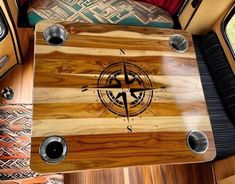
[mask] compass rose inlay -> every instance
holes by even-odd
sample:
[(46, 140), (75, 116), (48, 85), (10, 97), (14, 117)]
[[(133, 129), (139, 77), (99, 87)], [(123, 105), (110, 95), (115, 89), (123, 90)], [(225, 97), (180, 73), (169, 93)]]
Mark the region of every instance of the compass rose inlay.
[(145, 71), (138, 66), (130, 62), (124, 60), (121, 62), (117, 62), (112, 64), (105, 68), (103, 72), (100, 75), (98, 79), (97, 90), (98, 88), (98, 94), (101, 101), (107, 108), (110, 111), (117, 115), (125, 117), (129, 120), (129, 117), (136, 116), (140, 114), (146, 110), (151, 103), (153, 96), (153, 91), (152, 84), (148, 76)]

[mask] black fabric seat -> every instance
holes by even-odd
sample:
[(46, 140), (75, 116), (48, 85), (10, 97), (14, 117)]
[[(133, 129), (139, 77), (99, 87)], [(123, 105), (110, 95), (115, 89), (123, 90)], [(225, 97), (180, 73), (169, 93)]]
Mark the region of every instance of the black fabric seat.
[[(194, 36), (194, 42), (199, 68), (200, 73), (203, 87), (208, 108), (209, 113), (211, 120), (214, 136), (216, 147), (217, 154), (217, 158), (222, 158), (230, 156), (235, 154), (235, 128), (234, 123), (227, 113), (224, 107), (221, 96), (220, 96), (216, 87), (216, 84), (212, 77), (211, 71), (208, 67), (208, 62), (205, 58), (205, 50), (206, 49), (202, 50), (202, 45), (203, 43), (205, 48), (205, 39), (212, 37), (209, 35), (214, 33), (210, 33), (203, 38), (203, 37)], [(212, 38), (216, 40), (216, 37)], [(212, 41), (213, 44), (216, 43)], [(207, 52), (208, 50), (210, 48), (207, 48)], [(210, 46), (213, 47), (213, 45)]]

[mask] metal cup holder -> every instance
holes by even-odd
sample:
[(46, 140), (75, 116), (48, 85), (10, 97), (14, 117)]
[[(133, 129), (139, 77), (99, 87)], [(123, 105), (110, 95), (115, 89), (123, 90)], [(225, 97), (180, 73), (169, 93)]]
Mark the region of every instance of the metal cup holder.
[(172, 49), (176, 51), (176, 52), (180, 52), (182, 53), (187, 51), (189, 46), (188, 40), (183, 36), (179, 34), (175, 34), (171, 36), (169, 42), (170, 45)]
[(195, 130), (197, 131), (191, 131), (187, 136), (187, 144), (190, 150), (197, 154), (202, 154), (206, 152), (208, 150), (209, 142), (207, 137), (203, 132), (199, 131)]
[(64, 139), (60, 138), (62, 137), (52, 136), (54, 137), (50, 137), (44, 140), (40, 147), (39, 152), (43, 160), (49, 163), (58, 163), (64, 159), (67, 153), (67, 145)]
[(64, 31), (63, 27), (59, 26), (51, 26), (49, 27), (45, 30), (43, 34), (44, 36), (45, 41), (50, 45), (54, 45), (54, 46), (58, 45), (62, 45), (66, 40), (67, 38), (67, 34), (65, 30)]

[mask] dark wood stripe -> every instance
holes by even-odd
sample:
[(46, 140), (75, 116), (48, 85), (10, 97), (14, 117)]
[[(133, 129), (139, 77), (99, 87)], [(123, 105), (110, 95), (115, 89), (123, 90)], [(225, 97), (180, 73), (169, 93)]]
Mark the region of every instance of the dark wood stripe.
[(58, 164), (48, 164), (43, 161), (38, 152), (40, 144), (46, 138), (42, 137), (32, 137), (31, 168), (35, 171), (39, 170), (43, 173), (50, 172), (66, 172), (78, 170), (95, 169), (127, 166), (155, 164), (186, 162), (199, 162), (205, 160), (212, 160), (215, 156), (212, 132), (204, 132), (208, 137), (210, 143), (208, 151), (202, 155), (191, 152), (187, 147), (186, 140), (187, 132), (159, 132), (155, 133), (117, 134), (97, 135), (71, 136), (67, 136), (63, 137), (68, 145), (68, 153), (64, 160)]
[[(164, 51), (174, 52), (170, 46), (169, 45), (169, 41), (167, 40), (156, 40), (132, 38), (123, 38), (95, 36), (69, 34), (67, 39), (64, 45), (62, 46), (67, 47), (83, 47), (91, 49), (94, 48), (116, 49), (135, 50)], [(43, 36), (43, 33), (37, 32), (36, 35), (37, 39), (36, 44), (39, 45), (48, 45)], [(187, 52), (194, 52), (193, 43), (189, 41), (189, 48)]]

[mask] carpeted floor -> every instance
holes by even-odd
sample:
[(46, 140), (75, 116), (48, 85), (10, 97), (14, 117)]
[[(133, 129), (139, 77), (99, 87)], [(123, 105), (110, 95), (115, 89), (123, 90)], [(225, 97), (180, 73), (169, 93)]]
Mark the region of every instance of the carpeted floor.
[[(63, 184), (63, 175), (51, 175), (41, 176), (31, 170), (29, 166), (31, 134), (31, 119), (32, 115), (31, 113), (32, 105), (1, 105), (0, 108), (0, 183), (7, 183), (11, 184), (15, 183), (26, 184), (36, 183), (57, 184)], [(11, 180), (11, 182), (8, 181)]]

